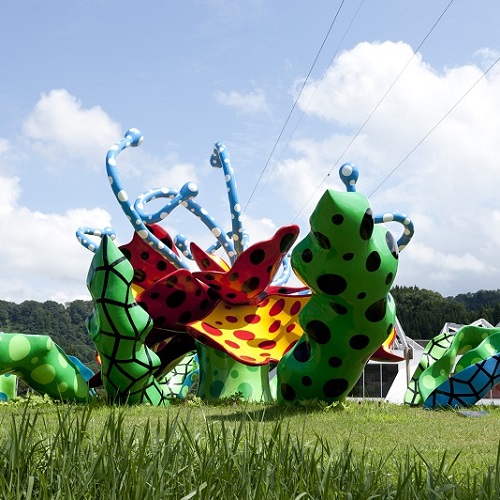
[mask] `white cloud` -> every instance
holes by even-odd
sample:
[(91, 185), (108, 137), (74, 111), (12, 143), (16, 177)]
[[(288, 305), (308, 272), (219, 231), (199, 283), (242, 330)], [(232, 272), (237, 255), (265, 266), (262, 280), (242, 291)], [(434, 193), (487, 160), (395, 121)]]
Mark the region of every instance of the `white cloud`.
[(245, 94), (233, 90), (229, 92), (218, 91), (215, 95), (217, 102), (223, 105), (234, 108), (240, 113), (244, 114), (269, 113), (269, 107), (264, 91), (259, 89)]
[(75, 232), (79, 226), (87, 225), (97, 227), (110, 226), (110, 215), (102, 209), (79, 209), (69, 210), (62, 214), (46, 213), (31, 210), (18, 204), (18, 198), (21, 192), (18, 178), (1, 177), (0, 182), (0, 232), (3, 236), (3, 242), (0, 246), (0, 260), (3, 264), (1, 274), (2, 299), (18, 302), (29, 299), (42, 301), (49, 300), (65, 301), (77, 298), (90, 298), (85, 286), (85, 280), (92, 256), (91, 252), (83, 248), (76, 239)]
[(72, 165), (76, 159), (87, 168), (98, 169), (102, 167), (104, 157), (108, 149), (123, 136), (124, 131), (121, 126), (111, 119), (100, 106), (85, 108), (77, 98), (64, 89), (57, 89), (41, 95), (33, 110), (24, 122), (23, 129), (24, 134), (31, 143), (36, 155), (46, 161), (49, 168), (58, 170), (71, 169)]
[[(469, 92), (470, 88), (479, 80), (484, 70), (474, 65), (440, 69), (431, 67), (420, 53), (416, 55), (382, 102), (382, 97), (412, 56), (412, 48), (403, 42), (365, 43), (341, 54), (326, 74), (318, 89), (317, 82), (309, 83), (300, 102), (308, 115), (320, 118), (324, 123), (323, 128), (331, 128), (330, 137), (317, 141), (301, 139), (291, 144), (294, 153), (278, 167), (283, 204), (296, 207), (303, 206), (328, 173), (332, 171), (330, 182), (338, 189), (344, 189), (338, 178), (338, 168), (344, 161), (352, 161), (361, 168), (357, 189), (367, 195), (382, 183), (370, 200), (375, 212), (398, 211), (407, 213), (415, 222), (415, 238), (402, 255), (400, 284), (415, 284), (451, 294), (491, 287), (500, 288), (500, 270), (498, 266), (498, 220), (493, 217), (493, 210), (498, 210), (498, 159), (500, 155), (500, 123), (497, 119), (500, 113), (500, 70), (494, 68)], [(449, 111), (449, 114), (408, 158), (404, 159)], [(340, 158), (346, 147), (358, 131), (359, 135)], [(360, 129), (378, 104), (377, 108), (366, 125)], [(451, 108), (462, 98), (461, 102), (450, 112)], [(316, 196), (325, 190), (323, 185)]]

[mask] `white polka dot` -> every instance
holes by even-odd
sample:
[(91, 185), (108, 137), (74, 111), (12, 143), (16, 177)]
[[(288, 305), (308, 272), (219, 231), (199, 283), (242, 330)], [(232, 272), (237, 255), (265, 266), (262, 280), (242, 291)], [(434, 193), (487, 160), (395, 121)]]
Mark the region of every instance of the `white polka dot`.
[(211, 230), (211, 231), (214, 236), (217, 237), (221, 235), (221, 231), (220, 228), (216, 227)]
[(188, 205), (189, 204), (185, 201), (181, 201), (179, 204), (186, 208)]
[(234, 234), (233, 233), (232, 238), (234, 241), (238, 241), (239, 240), (239, 236), (238, 234)]
[(109, 158), (108, 161), (108, 165), (115, 166), (116, 166), (117, 162), (116, 164), (116, 159), (114, 158)]
[(146, 230), (141, 230), (137, 232), (140, 237), (140, 238), (145, 239), (148, 237), (148, 231)]
[(238, 213), (240, 212), (241, 208), (239, 204), (235, 204), (234, 207), (234, 211)]
[(128, 196), (126, 192), (123, 190), (122, 190), (118, 192), (117, 196), (119, 200), (119, 201), (124, 202), (128, 200)]
[(202, 213), (200, 214), (206, 215), (208, 214), (207, 210), (203, 208), (202, 207), (200, 211)]
[(394, 220), (394, 218), (393, 214), (388, 213), (383, 215), (383, 222), (390, 222)]
[(108, 175), (108, 180), (110, 185), (113, 185), (114, 181), (113, 177), (109, 176)]
[(226, 182), (229, 182), (231, 178), (231, 177), (230, 175), (226, 175), (225, 178)]
[(163, 242), (159, 241), (157, 247), (158, 249), (162, 250), (165, 246), (165, 244)]
[(346, 165), (342, 167), (342, 175), (347, 177), (351, 175), (353, 170), (351, 165)]

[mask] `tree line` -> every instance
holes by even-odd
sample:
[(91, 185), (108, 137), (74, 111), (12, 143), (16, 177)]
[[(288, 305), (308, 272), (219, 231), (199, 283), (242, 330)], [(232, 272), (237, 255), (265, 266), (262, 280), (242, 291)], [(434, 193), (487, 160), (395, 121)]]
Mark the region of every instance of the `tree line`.
[[(407, 335), (414, 339), (430, 339), (439, 333), (446, 322), (468, 324), (480, 318), (485, 319), (494, 326), (500, 323), (500, 290), (482, 290), (472, 293), (460, 294), (454, 297), (444, 297), (436, 292), (416, 287), (395, 286), (392, 291), (396, 305), (398, 318)], [(30, 334), (47, 334), (68, 354), (77, 356), (82, 362), (95, 366), (95, 349), (86, 329), (85, 320), (93, 308), (91, 301), (76, 300), (65, 304), (49, 301), (44, 302), (26, 301), (19, 304), (0, 300), (0, 333), (20, 332)]]

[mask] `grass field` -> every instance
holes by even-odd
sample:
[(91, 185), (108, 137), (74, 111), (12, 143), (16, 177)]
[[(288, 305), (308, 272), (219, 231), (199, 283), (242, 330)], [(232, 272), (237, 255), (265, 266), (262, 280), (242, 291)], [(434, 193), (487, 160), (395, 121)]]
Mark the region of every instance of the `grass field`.
[(209, 499), (378, 498), (500, 498), (499, 444), (500, 440), (500, 407), (480, 408), (488, 413), (481, 417), (465, 417), (455, 411), (433, 411), (374, 402), (351, 402), (343, 410), (312, 403), (295, 407), (230, 402), (210, 407), (196, 400), (166, 408), (140, 406), (115, 408), (99, 403), (86, 406), (57, 405), (36, 397), (29, 402), (0, 405), (0, 498), (121, 499), (178, 499), (201, 498)]

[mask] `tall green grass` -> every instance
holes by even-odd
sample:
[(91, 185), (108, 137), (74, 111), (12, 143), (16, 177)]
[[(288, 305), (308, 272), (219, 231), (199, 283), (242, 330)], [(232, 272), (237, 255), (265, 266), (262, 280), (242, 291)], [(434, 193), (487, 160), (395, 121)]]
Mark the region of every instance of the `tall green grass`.
[[(274, 405), (230, 405), (226, 407), (175, 407), (164, 409), (141, 407), (71, 406), (63, 405), (34, 407), (26, 404), (0, 408), (0, 499), (141, 499), (307, 499), (430, 498), (500, 498), (500, 462), (498, 448), (493, 461), (478, 457), (474, 468), (462, 463), (462, 452), (448, 452), (445, 445), (439, 453), (430, 453), (419, 447), (418, 435), (412, 444), (400, 445), (397, 439), (377, 447), (365, 437), (360, 442), (354, 426), (348, 433), (344, 422), (359, 420), (365, 423), (375, 416), (373, 429), (384, 427), (386, 436), (395, 431), (393, 415), (405, 415), (406, 408), (367, 405), (342, 412), (328, 411), (321, 407), (283, 408)], [(488, 429), (494, 422), (464, 419), (449, 412), (421, 412), (422, 418), (457, 419), (460, 425)], [(330, 427), (338, 426), (340, 431), (338, 436)]]

